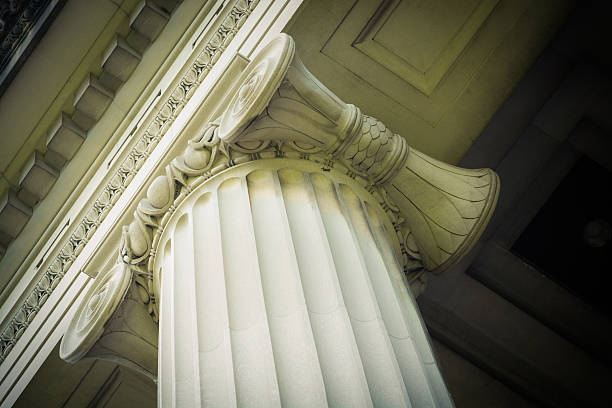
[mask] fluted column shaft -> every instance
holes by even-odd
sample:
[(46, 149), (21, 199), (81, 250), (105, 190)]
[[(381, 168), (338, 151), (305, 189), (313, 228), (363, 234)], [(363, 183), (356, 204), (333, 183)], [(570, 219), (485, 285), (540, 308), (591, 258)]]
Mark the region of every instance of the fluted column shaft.
[(324, 171), (312, 161), (276, 159), (256, 161), (227, 170), (198, 187), (175, 209), (160, 238), (154, 272), (160, 300), (158, 394), (160, 407), (238, 406), (243, 407), (306, 407), (339, 406), (416, 407), (453, 406), (430, 349), (427, 336), (411, 294), (407, 290), (392, 245), (393, 230), (376, 201), (358, 183), (334, 170)]

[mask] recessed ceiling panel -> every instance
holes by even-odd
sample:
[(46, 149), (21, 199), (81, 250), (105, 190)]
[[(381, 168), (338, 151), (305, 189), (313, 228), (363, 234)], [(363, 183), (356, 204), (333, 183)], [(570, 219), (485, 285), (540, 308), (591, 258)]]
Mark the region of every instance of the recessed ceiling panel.
[(497, 4), (498, 0), (459, 0), (415, 1), (387, 0), (382, 2), (364, 29), (352, 45), (416, 88), (429, 96), (432, 92)]
[(497, 18), (491, 23), (489, 19), (498, 0), (473, 0), (457, 1), (435, 0), (426, 1), (392, 0), (358, 0), (348, 7), (345, 15), (321, 51), (326, 55), (390, 97), (432, 126), (436, 124), (470, 82), (493, 50), (524, 11), (525, 5), (520, 2), (512, 2), (503, 9), (504, 15), (502, 19)]

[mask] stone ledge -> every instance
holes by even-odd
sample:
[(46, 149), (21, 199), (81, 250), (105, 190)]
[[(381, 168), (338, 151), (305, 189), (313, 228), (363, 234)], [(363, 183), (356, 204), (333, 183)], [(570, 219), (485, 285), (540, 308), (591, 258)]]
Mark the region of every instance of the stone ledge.
[[(44, 155), (39, 152), (32, 155), (20, 172), (19, 184), (20, 188), (6, 192), (5, 197), (0, 202), (0, 242), (6, 247), (0, 253), (0, 260), (8, 245), (20, 232), (31, 215), (33, 207), (48, 193), (58, 176), (59, 171), (67, 162), (73, 158), (87, 136), (87, 132), (97, 123), (113, 100), (115, 93), (129, 78), (142, 58), (142, 54), (159, 35), (169, 20), (170, 15), (183, 0), (144, 0), (136, 6), (129, 20), (130, 29), (126, 39), (117, 34), (101, 56), (101, 74), (97, 76), (90, 72), (76, 92), (73, 104), (74, 110), (72, 114), (62, 111), (53, 125), (48, 130), (45, 145), (47, 150)], [(21, 216), (12, 221), (10, 215), (5, 226), (3, 212), (18, 209), (19, 214), (28, 214), (25, 218)]]

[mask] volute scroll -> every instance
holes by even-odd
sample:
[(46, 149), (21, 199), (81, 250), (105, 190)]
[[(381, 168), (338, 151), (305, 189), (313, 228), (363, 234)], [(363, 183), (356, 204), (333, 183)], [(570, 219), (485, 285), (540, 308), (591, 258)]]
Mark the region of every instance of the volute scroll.
[(60, 357), (66, 361), (73, 363), (85, 358), (110, 360), (135, 370), (154, 380), (157, 374), (157, 325), (150, 317), (146, 305), (148, 296), (142, 284), (136, 281), (133, 273), (128, 265), (121, 261), (108, 270), (100, 272), (90, 289), (86, 293), (79, 310), (70, 323), (60, 345)]

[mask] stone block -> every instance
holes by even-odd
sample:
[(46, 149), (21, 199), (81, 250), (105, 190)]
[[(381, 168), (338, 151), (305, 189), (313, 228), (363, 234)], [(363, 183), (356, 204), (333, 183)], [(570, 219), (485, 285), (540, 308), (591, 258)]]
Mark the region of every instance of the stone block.
[(95, 119), (76, 109), (71, 116), (72, 120), (76, 123), (78, 127), (82, 129), (86, 132), (90, 130), (98, 122)]
[(609, 86), (606, 91), (599, 94), (596, 100), (585, 115), (596, 124), (601, 127), (610, 134), (612, 134), (612, 115), (609, 114), (612, 112), (612, 90)]
[(106, 71), (102, 71), (99, 77), (99, 81), (106, 89), (111, 90), (115, 94), (123, 84), (124, 82), (119, 79)]
[(49, 131), (46, 145), (47, 149), (59, 155), (66, 161), (70, 160), (74, 155), (86, 137), (86, 133), (69, 117), (66, 113), (62, 112), (59, 118)]
[(45, 162), (40, 152), (35, 151), (22, 170), (19, 183), (21, 188), (19, 194), (19, 198), (28, 205), (32, 206), (45, 197), (57, 179), (58, 175), (58, 171)]
[[(608, 393), (599, 391), (606, 388), (612, 379), (612, 374), (597, 354), (589, 354), (523, 310), (466, 274), (445, 274), (430, 276), (427, 290), (419, 297), (418, 302), (423, 317), (432, 336), (441, 339), (453, 349), (460, 350), (462, 355), (526, 395), (530, 395), (539, 400), (550, 402), (551, 406), (609, 406)], [(555, 312), (563, 317), (566, 308), (556, 307)], [(545, 298), (547, 294), (535, 291), (535, 296)], [(606, 333), (603, 327), (599, 333)]]
[(512, 209), (512, 212), (501, 221), (500, 226), (495, 232), (493, 238), (497, 243), (501, 243), (510, 248), (522, 233), (546, 202), (562, 180), (569, 173), (581, 154), (567, 143), (561, 145), (552, 155), (534, 178), (528, 188), (522, 195)]
[(148, 38), (141, 34), (131, 29), (126, 38), (126, 42), (134, 49), (141, 54), (145, 52), (148, 47), (151, 43)]
[(605, 361), (612, 361), (612, 352), (607, 339), (599, 334), (612, 332), (612, 322), (602, 313), (596, 310), (584, 300), (576, 296), (563, 287), (547, 277), (507, 249), (500, 246), (495, 243), (487, 243), (479, 254), (469, 271), (470, 275), (486, 286), (559, 333)]
[(8, 190), (0, 200), (0, 243), (5, 246), (19, 234), (31, 216), (32, 214), (32, 209), (20, 200), (17, 195), (13, 190)]
[(114, 96), (113, 92), (105, 87), (90, 73), (77, 92), (74, 104), (76, 110), (94, 121), (99, 120), (102, 115), (111, 103)]
[(162, 9), (154, 3), (147, 0), (143, 0), (136, 8), (130, 19), (130, 27), (137, 32), (146, 38), (151, 42), (155, 40), (169, 19), (169, 15)]
[(126, 81), (137, 66), (141, 59), (141, 54), (129, 45), (122, 37), (116, 36), (105, 52), (102, 59), (102, 66), (103, 70), (117, 78), (122, 82)]

